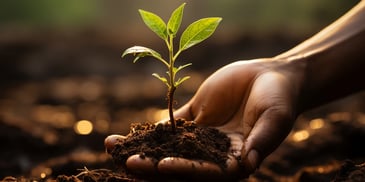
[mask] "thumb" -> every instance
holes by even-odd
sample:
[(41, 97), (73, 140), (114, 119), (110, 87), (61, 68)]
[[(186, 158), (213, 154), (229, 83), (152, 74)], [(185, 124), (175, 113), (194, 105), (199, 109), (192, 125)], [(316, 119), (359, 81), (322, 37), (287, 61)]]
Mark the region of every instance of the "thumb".
[(192, 114), (191, 109), (191, 107), (190, 102), (186, 104), (174, 112), (174, 117), (177, 118), (183, 118), (189, 121), (193, 120), (195, 119)]
[[(190, 121), (194, 119), (192, 116), (191, 112), (190, 111), (190, 104), (188, 104), (190, 103), (186, 104), (177, 110), (173, 113), (175, 119), (182, 118), (188, 121)], [(158, 121), (156, 124), (164, 124), (170, 121), (170, 119), (171, 118), (168, 117), (164, 118)]]
[(265, 111), (258, 120), (252, 129), (247, 138), (242, 153), (243, 165), (248, 169), (250, 173), (254, 172), (259, 166), (262, 161), (271, 153), (275, 150), (286, 137), (290, 131), (293, 124), (293, 120), (287, 112), (280, 112), (276, 109), (271, 108)]

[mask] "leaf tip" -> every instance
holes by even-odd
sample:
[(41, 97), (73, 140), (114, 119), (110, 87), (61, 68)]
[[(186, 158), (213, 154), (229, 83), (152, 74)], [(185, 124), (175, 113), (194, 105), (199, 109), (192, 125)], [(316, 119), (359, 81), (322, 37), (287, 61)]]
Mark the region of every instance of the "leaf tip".
[(121, 58), (123, 58), (128, 54), (126, 50), (122, 53)]

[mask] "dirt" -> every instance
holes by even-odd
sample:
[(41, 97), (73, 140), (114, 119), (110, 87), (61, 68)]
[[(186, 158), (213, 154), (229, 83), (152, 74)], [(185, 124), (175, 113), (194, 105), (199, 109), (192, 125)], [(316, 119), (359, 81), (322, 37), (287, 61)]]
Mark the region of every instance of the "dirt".
[[(67, 182), (79, 182), (83, 181), (88, 182), (133, 182), (137, 180), (133, 179), (132, 179), (124, 174), (125, 173), (117, 173), (107, 169), (101, 169), (89, 170), (86, 168), (79, 173), (75, 175), (60, 175), (58, 176), (54, 179), (49, 179), (45, 181)], [(17, 178), (9, 176), (4, 178), (2, 181), (5, 182), (17, 182), (19, 181), (24, 182), (28, 182), (43, 181), (42, 179), (38, 179), (34, 178), (35, 179), (25, 178), (23, 177)]]
[(354, 162), (350, 160), (346, 160), (342, 165), (339, 171), (332, 182), (363, 182), (365, 178), (365, 163), (359, 164), (358, 165), (354, 163)]
[[(154, 67), (121, 63), (118, 54), (121, 48), (130, 46), (134, 42), (126, 38), (103, 36), (97, 33), (64, 34), (51, 31), (25, 30), (21, 27), (18, 31), (6, 32), (0, 41), (1, 56), (0, 115), (0, 181), (138, 181), (135, 177), (126, 175), (105, 151), (103, 144), (104, 138), (113, 133), (128, 134), (131, 121), (152, 121), (158, 109), (165, 107), (165, 102), (161, 102), (161, 98), (165, 97), (165, 87), (156, 85), (156, 80), (149, 75), (141, 76), (141, 71), (148, 73), (155, 71)], [(279, 148), (264, 160), (260, 168), (245, 181), (251, 182), (270, 181), (286, 182), (323, 181), (364, 181), (365, 144), (365, 92), (319, 111), (307, 115), (297, 121), (292, 132)], [(275, 54), (295, 45), (305, 37), (294, 38), (282, 32), (266, 37), (247, 35), (217, 44), (207, 44), (188, 54), (185, 60), (195, 60), (191, 78), (204, 78), (216, 69), (235, 60)], [(191, 98), (201, 80), (197, 79), (188, 83), (180, 90), (179, 105)], [(94, 129), (90, 135), (78, 135), (73, 128), (78, 120), (90, 120), (94, 125)], [(307, 139), (294, 142), (292, 134), (306, 130), (309, 134)], [(313, 118), (325, 120), (323, 127), (315, 129), (308, 127)], [(211, 50), (218, 50), (215, 55), (211, 54)]]
[[(194, 160), (203, 161), (209, 161), (218, 164), (224, 170), (226, 166), (230, 144), (230, 139), (223, 133), (216, 129), (207, 127), (198, 127), (194, 122), (178, 119), (176, 122), (176, 130), (173, 131), (170, 123), (156, 125), (152, 123), (131, 123), (130, 132), (125, 140), (120, 141), (116, 144), (114, 149), (110, 152), (114, 163), (117, 167), (113, 170), (103, 168), (90, 170), (85, 166), (79, 173), (70, 175), (62, 174), (57, 176), (56, 178), (50, 179), (59, 182), (77, 182), (81, 181), (94, 182), (118, 182), (141, 181), (192, 181), (188, 177), (178, 176), (169, 176), (156, 174), (152, 176), (138, 176), (131, 173), (126, 169), (125, 163), (128, 157), (135, 154), (139, 154), (143, 157), (150, 157), (159, 160), (165, 157), (181, 157)], [(31, 181), (40, 179), (20, 178), (9, 177), (4, 177), (3, 181)]]
[[(225, 134), (214, 128), (202, 127), (198, 127), (194, 122), (178, 119), (176, 122), (176, 130), (173, 131), (170, 123), (156, 125), (152, 123), (135, 123), (131, 125), (131, 132), (128, 134), (126, 139), (118, 142), (111, 153), (112, 157), (116, 164), (122, 164), (123, 168), (126, 161), (131, 155), (138, 154), (142, 157), (148, 157), (159, 160), (166, 157), (180, 157), (193, 160), (214, 162), (220, 166), (224, 170), (227, 162), (230, 144), (230, 139)], [(172, 180), (168, 178), (176, 178), (180, 179), (184, 176), (168, 176), (166, 180)], [(156, 176), (165, 176), (156, 174)]]
[(84, 169), (84, 170), (75, 176), (75, 175), (70, 176), (64, 175), (60, 175), (55, 179), (59, 182), (77, 182), (81, 181), (92, 182), (132, 182), (137, 180), (130, 178), (132, 177), (127, 176), (123, 173), (117, 173), (107, 169), (100, 169), (92, 170)]

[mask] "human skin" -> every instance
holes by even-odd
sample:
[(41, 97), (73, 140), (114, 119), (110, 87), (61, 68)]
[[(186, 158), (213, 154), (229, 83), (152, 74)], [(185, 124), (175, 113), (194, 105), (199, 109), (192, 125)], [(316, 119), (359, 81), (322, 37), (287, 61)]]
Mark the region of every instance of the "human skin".
[[(127, 167), (135, 171), (157, 171), (170, 174), (179, 173), (200, 177), (209, 176), (213, 173), (222, 177), (246, 177), (257, 169), (266, 156), (273, 152), (289, 133), (298, 115), (312, 108), (365, 89), (364, 79), (365, 75), (365, 1), (361, 1), (352, 9), (343, 16), (317, 34), (291, 49), (275, 57), (234, 62), (218, 70), (205, 80), (190, 101), (175, 112), (175, 117), (195, 121), (198, 125), (214, 127), (226, 133), (231, 139), (231, 149), (232, 153), (228, 165), (228, 170), (222, 171), (216, 164), (208, 163), (199, 163), (195, 161), (179, 158), (170, 157), (160, 160), (157, 166), (151, 165), (152, 159), (143, 159), (136, 155), (131, 156), (127, 161)], [(112, 149), (116, 141), (124, 137), (113, 135), (105, 139), (106, 149)], [(237, 161), (232, 156), (241, 157), (242, 161)], [(197, 164), (195, 168), (191, 168), (192, 163)]]

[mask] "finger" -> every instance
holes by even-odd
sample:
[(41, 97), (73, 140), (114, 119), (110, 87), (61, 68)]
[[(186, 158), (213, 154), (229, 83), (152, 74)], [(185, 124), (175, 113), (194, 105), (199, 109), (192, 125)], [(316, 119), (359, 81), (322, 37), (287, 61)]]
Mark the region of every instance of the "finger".
[(225, 180), (238, 179), (240, 175), (239, 165), (237, 159), (230, 155), (226, 162), (226, 167), (223, 169), (215, 163), (204, 161), (198, 161), (192, 160), (176, 157), (169, 157), (164, 159), (159, 162), (157, 167), (159, 172), (168, 175), (180, 176), (185, 177), (196, 180), (198, 179), (206, 181), (207, 180), (217, 181), (219, 179)]
[(204, 162), (192, 160), (176, 157), (168, 157), (163, 159), (158, 163), (157, 167), (159, 172), (166, 174), (182, 175), (187, 174), (191, 176), (189, 177), (196, 178), (205, 178), (213, 176), (221, 176), (223, 173), (220, 167), (216, 164), (209, 162)]
[(194, 120), (194, 118), (191, 111), (191, 106), (190, 102), (186, 104), (177, 110), (173, 113), (175, 118), (183, 118), (188, 121), (190, 121)]
[[(188, 121), (190, 121), (194, 120), (193, 116), (191, 115), (190, 108), (190, 104), (188, 103), (186, 104), (180, 108), (178, 110), (174, 111), (173, 116), (174, 114), (174, 118), (182, 118)], [(159, 121), (155, 123), (156, 125), (161, 124), (167, 124), (170, 120), (170, 118), (166, 117), (168, 118), (164, 118)]]
[(230, 139), (231, 142), (230, 149), (229, 149), (231, 154), (236, 157), (237, 157), (241, 156), (242, 146), (243, 148), (243, 143), (244, 139), (242, 134), (236, 133), (227, 133), (227, 135)]
[(116, 143), (117, 143), (121, 141), (126, 139), (126, 136), (120, 135), (110, 135), (106, 137), (104, 141), (104, 145), (106, 149), (106, 150), (109, 154), (114, 148)]
[(229, 155), (227, 160), (226, 163), (226, 169), (225, 169), (227, 174), (230, 176), (238, 175), (240, 171), (239, 169), (239, 165), (237, 160), (235, 156)]
[(131, 156), (127, 159), (126, 164), (127, 169), (131, 171), (132, 173), (140, 175), (148, 175), (155, 174), (157, 171), (155, 167), (155, 165), (156, 161), (153, 159), (142, 155), (136, 154)]
[(280, 111), (274, 108), (272, 108), (265, 111), (256, 123), (254, 127), (251, 131), (246, 141), (244, 149), (242, 153), (242, 158), (246, 160), (244, 160), (244, 164), (251, 172), (255, 170), (266, 156), (273, 152), (280, 144), (283, 141), (290, 131), (292, 127), (292, 119), (286, 112)]
[(242, 157), (245, 167), (251, 172), (255, 170), (264, 158), (274, 150), (283, 140), (289, 132), (292, 126), (292, 122), (289, 121), (293, 118), (292, 95), (290, 91), (292, 86), (288, 80), (284, 75), (277, 73), (267, 73), (260, 76), (252, 87), (244, 113), (244, 118), (245, 123), (244, 132), (244, 137), (246, 138), (245, 147), (242, 151)]

